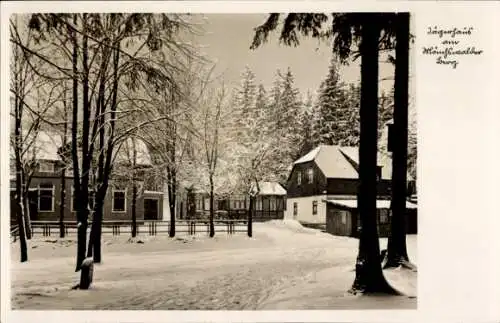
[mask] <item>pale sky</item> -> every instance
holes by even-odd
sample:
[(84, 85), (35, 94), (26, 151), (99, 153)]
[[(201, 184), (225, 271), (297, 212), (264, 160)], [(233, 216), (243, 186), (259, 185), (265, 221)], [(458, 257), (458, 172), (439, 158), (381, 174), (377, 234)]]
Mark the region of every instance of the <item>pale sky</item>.
[[(216, 73), (223, 73), (226, 84), (239, 85), (240, 75), (247, 64), (255, 74), (257, 82), (262, 82), (268, 91), (272, 87), (277, 68), (283, 71), (290, 67), (295, 78), (295, 84), (304, 96), (308, 90), (315, 92), (327, 74), (330, 61), (332, 56), (330, 43), (321, 43), (314, 39), (302, 37), (299, 47), (289, 47), (278, 43), (278, 31), (274, 33), (267, 43), (255, 50), (249, 50), (254, 34), (253, 29), (264, 22), (268, 14), (207, 14), (204, 25), (205, 35), (195, 37), (195, 42), (203, 46), (203, 50), (210, 59), (217, 61)], [(359, 81), (359, 59), (349, 65), (341, 68), (340, 74), (343, 81), (349, 83)], [(394, 69), (391, 64), (380, 62), (380, 78), (393, 77)], [(385, 81), (381, 83), (381, 88), (388, 89), (392, 87), (393, 81)]]

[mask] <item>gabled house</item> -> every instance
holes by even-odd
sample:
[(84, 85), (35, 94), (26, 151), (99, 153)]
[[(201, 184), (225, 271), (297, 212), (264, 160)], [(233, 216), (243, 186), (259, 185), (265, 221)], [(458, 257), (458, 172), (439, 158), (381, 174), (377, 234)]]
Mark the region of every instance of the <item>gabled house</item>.
[[(285, 215), (285, 219), (295, 219), (305, 224), (326, 224), (329, 205), (338, 205), (344, 201), (355, 201), (358, 193), (358, 148), (329, 145), (320, 145), (295, 161), (287, 182), (287, 205)], [(391, 187), (392, 163), (391, 158), (380, 153), (377, 163), (378, 167), (378, 179), (377, 192), (379, 200), (390, 201)]]
[[(65, 165), (58, 153), (61, 143), (58, 135), (41, 131), (33, 145), (36, 151), (35, 158), (37, 165), (29, 186), (28, 200), (30, 217), (32, 221), (40, 220), (55, 221), (59, 220), (61, 204), (61, 193), (62, 185), (61, 172), (65, 167), (66, 171), (65, 189), (66, 193), (64, 216), (65, 221), (76, 221), (76, 215), (73, 190), (73, 176), (71, 165)], [(148, 149), (143, 141), (136, 139), (134, 146), (137, 150), (136, 163), (139, 170), (138, 186), (141, 188), (137, 198), (137, 220), (151, 220), (162, 219), (163, 192), (156, 188), (162, 186), (155, 183), (149, 183), (147, 179), (140, 174), (152, 166)], [(131, 180), (124, 171), (123, 174), (114, 174), (111, 179), (104, 205), (104, 220), (130, 220), (132, 207), (132, 190), (130, 184)], [(121, 165), (126, 165), (129, 156), (126, 149), (129, 145), (130, 138), (118, 151), (115, 160), (114, 166), (117, 170)], [(11, 202), (14, 197), (15, 178), (14, 173), (15, 169), (11, 166)], [(92, 191), (88, 208), (93, 208)], [(12, 207), (13, 203), (11, 203), (11, 217), (15, 217)]]

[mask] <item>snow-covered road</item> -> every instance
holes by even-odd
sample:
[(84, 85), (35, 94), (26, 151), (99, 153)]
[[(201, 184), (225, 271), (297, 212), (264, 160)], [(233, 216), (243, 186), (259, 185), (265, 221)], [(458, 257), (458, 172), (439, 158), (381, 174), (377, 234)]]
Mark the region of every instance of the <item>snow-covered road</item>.
[[(242, 234), (231, 236), (221, 234), (213, 239), (204, 236), (173, 239), (166, 237), (140, 237), (145, 243), (126, 243), (127, 237), (104, 237), (103, 254), (103, 263), (95, 266), (93, 287), (87, 291), (69, 290), (78, 280), (78, 274), (74, 272), (74, 255), (76, 247), (72, 237), (63, 242), (59, 241), (46, 242), (42, 239), (30, 241), (30, 262), (22, 264), (18, 262), (18, 245), (12, 245), (12, 305), (14, 309), (111, 309), (115, 310), (182, 309), (230, 310), (251, 309), (323, 309), (346, 308), (416, 308), (416, 299), (412, 297), (386, 297), (380, 298), (352, 296), (345, 295), (354, 278), (353, 268), (358, 245), (357, 239), (334, 236), (311, 229), (303, 228), (295, 222), (275, 222), (271, 223), (257, 223), (254, 227), (255, 237), (249, 238)], [(416, 296), (416, 273), (393, 270), (385, 273), (391, 283), (409, 296)], [(408, 251), (412, 261), (416, 263), (416, 236), (408, 236)], [(381, 238), (381, 247), (385, 248), (386, 240)]]

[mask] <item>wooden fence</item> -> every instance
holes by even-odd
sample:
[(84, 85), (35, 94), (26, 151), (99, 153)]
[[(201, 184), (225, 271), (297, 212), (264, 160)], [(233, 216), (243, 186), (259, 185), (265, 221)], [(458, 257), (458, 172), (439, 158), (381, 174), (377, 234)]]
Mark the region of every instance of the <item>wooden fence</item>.
[[(137, 231), (137, 235), (147, 235), (151, 236), (162, 235), (168, 235), (170, 231), (171, 222), (159, 220), (139, 220), (136, 225)], [(175, 223), (175, 230), (176, 234), (185, 234), (189, 235), (204, 234), (209, 234), (209, 221), (201, 220), (177, 220)], [(247, 220), (214, 220), (214, 225), (215, 233), (224, 233), (228, 234), (247, 233)], [(59, 237), (60, 231), (60, 223), (57, 221), (31, 221), (32, 236), (40, 236), (48, 237), (54, 235)], [(131, 234), (132, 230), (132, 221), (127, 220), (123, 221), (102, 221), (102, 235), (109, 235), (118, 236), (122, 234)], [(76, 235), (77, 231), (77, 223), (65, 221), (63, 224), (65, 235)], [(11, 229), (11, 236), (15, 242), (18, 235), (17, 227)], [(89, 230), (92, 223), (89, 221)]]

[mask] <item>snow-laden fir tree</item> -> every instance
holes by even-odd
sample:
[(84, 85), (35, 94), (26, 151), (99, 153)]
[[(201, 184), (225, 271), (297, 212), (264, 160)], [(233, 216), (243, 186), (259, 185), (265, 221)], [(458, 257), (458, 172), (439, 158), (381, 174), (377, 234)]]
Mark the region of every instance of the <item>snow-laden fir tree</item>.
[(297, 120), (299, 124), (299, 128), (297, 130), (300, 137), (300, 141), (297, 152), (297, 158), (306, 154), (311, 150), (315, 148), (314, 129), (315, 116), (313, 96), (309, 90), (306, 95), (305, 99), (297, 116)]
[(353, 133), (352, 112), (355, 108), (350, 106), (350, 102), (345, 84), (340, 79), (336, 61), (332, 59), (327, 76), (320, 86), (318, 93), (317, 106), (316, 110), (319, 115), (316, 120), (317, 124), (315, 125), (319, 143), (333, 145), (339, 144), (344, 145), (352, 142)]

